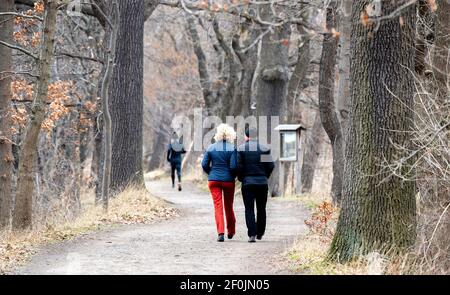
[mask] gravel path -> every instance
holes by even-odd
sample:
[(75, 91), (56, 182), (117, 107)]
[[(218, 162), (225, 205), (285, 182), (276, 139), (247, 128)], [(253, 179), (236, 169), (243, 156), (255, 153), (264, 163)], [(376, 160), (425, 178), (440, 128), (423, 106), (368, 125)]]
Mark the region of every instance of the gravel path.
[(69, 242), (52, 245), (40, 250), (27, 265), (17, 270), (17, 274), (265, 274), (280, 273), (277, 269), (275, 256), (290, 246), (294, 238), (305, 231), (304, 220), (308, 213), (298, 203), (270, 198), (268, 205), (268, 226), (263, 240), (253, 244), (247, 242), (246, 231), (242, 198), (238, 196), (235, 202), (237, 221), (237, 233), (234, 239), (221, 243), (215, 242), (216, 236), (212, 200), (208, 193), (202, 191), (191, 184), (186, 184), (182, 193), (171, 189), (168, 181), (161, 180), (156, 182), (149, 182), (148, 187), (153, 194), (169, 201), (181, 211), (181, 216), (174, 219), (151, 225), (129, 225), (86, 235)]

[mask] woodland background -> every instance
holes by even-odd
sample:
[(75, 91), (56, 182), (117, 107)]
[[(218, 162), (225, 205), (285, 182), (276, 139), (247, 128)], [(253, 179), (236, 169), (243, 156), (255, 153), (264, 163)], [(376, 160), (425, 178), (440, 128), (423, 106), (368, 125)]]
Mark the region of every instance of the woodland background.
[[(325, 195), (339, 218), (328, 224), (331, 213), (320, 206), (311, 228), (328, 237), (329, 258), (345, 262), (379, 249), (384, 254), (398, 248), (407, 249), (404, 259), (412, 264), (416, 273), (449, 273), (450, 140), (449, 66), (450, 4), (447, 0), (389, 1), (280, 0), (262, 1), (160, 1), (156, 0), (90, 1), (79, 6), (72, 6), (70, 1), (1, 0), (0, 10), (0, 225), (7, 230), (37, 229), (56, 223), (73, 220), (82, 213), (82, 196), (92, 191), (95, 202), (107, 209), (109, 200), (130, 185), (143, 185), (145, 172), (167, 171), (166, 148), (172, 132), (178, 128), (171, 122), (179, 114), (192, 117), (194, 108), (202, 107), (205, 115), (228, 116), (279, 115), (285, 123), (301, 123), (306, 129), (301, 172), (287, 164), (285, 191), (280, 191), (276, 180), (271, 181), (272, 196), (296, 196), (295, 187), (300, 187), (302, 195)], [(198, 167), (201, 153), (192, 151), (187, 154), (183, 163), (188, 179), (203, 179)], [(295, 184), (295, 173), (301, 173), (302, 184)]]

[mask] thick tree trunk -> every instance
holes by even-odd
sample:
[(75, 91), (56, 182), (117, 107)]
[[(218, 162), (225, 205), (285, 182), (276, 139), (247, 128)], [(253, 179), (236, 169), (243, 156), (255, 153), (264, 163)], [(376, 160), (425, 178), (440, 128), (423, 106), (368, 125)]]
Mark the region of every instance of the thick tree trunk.
[(117, 191), (131, 184), (143, 185), (143, 105), (143, 64), (144, 10), (144, 0), (119, 0), (120, 20), (116, 49), (115, 64), (111, 85), (109, 89), (110, 102), (109, 106), (112, 120), (112, 148), (111, 181), (110, 186), (112, 190)]
[(332, 1), (326, 9), (326, 14), (327, 32), (324, 36), (319, 77), (319, 107), (322, 124), (331, 142), (333, 154), (333, 176), (331, 192), (331, 196), (334, 204), (339, 205), (341, 200), (342, 192), (342, 187), (344, 164), (343, 138), (342, 131), (334, 100), (336, 59), (337, 54), (338, 40), (331, 32), (332, 28), (336, 28), (337, 5), (337, 1)]
[[(11, 214), (12, 194), (12, 178), (13, 160), (12, 149), (11, 126), (11, 100), (12, 96), (11, 89), (11, 82), (10, 73), (12, 66), (12, 53), (10, 48), (0, 45), (0, 224), (0, 228), (9, 226)], [(11, 16), (0, 17), (0, 40), (11, 44), (14, 20)], [(4, 0), (0, 2), (0, 12), (9, 12), (13, 11), (14, 5), (14, 0)]]
[(55, 37), (57, 13), (57, 9), (61, 1), (48, 0), (44, 1), (45, 7), (45, 13), (40, 54), (39, 56), (38, 67), (39, 78), (37, 84), (37, 88), (31, 111), (29, 123), (25, 132), (24, 138), (21, 147), (19, 162), (16, 200), (12, 223), (14, 229), (19, 229), (30, 228), (32, 225), (32, 205), (34, 189), (34, 185), (33, 168), (36, 156), (36, 149), (42, 124), (45, 118), (46, 110), (46, 103), (50, 78), (51, 62), (52, 64)]
[[(391, 164), (405, 156), (394, 144), (410, 147), (410, 132), (413, 122), (413, 108), (414, 86), (411, 74), (414, 68), (415, 10), (414, 5), (404, 9), (401, 14), (402, 21), (397, 17), (382, 20), (380, 24), (370, 23), (365, 26), (361, 21), (361, 15), (369, 1), (359, 0), (354, 2), (352, 17), (351, 62), (351, 104), (349, 138), (346, 149), (346, 163), (342, 205), (336, 231), (329, 254), (332, 260), (347, 261), (373, 251), (399, 250), (411, 246), (415, 241), (416, 227), (415, 182), (405, 181), (387, 171), (385, 161)], [(396, 9), (399, 4), (395, 1), (384, 0), (380, 2), (382, 15), (387, 15)], [(400, 173), (404, 173), (410, 169), (411, 159), (403, 163)]]
[[(271, 132), (277, 126), (272, 126), (271, 121), (271, 116), (278, 116), (281, 121), (282, 113), (285, 108), (288, 86), (289, 46), (286, 46), (286, 42), (289, 42), (290, 36), (290, 26), (287, 24), (273, 28), (273, 32), (266, 34), (261, 41), (259, 51), (259, 58), (255, 80), (254, 98), (256, 102), (256, 114), (259, 119), (264, 115), (267, 119), (267, 140), (274, 150), (279, 147), (274, 147), (276, 144), (275, 138), (271, 138)], [(280, 166), (279, 161), (276, 161), (276, 165), (269, 182), (270, 191), (272, 196), (279, 196), (284, 192), (280, 192), (279, 175)], [(267, 21), (271, 21), (271, 8), (269, 4), (260, 5), (259, 10), (261, 18)], [(264, 126), (259, 126), (260, 129)]]
[(305, 151), (301, 173), (301, 193), (310, 193), (312, 189), (317, 164), (320, 154), (324, 140), (325, 133), (322, 124), (319, 113), (317, 113), (315, 119), (312, 129), (302, 136), (307, 136), (306, 142)]

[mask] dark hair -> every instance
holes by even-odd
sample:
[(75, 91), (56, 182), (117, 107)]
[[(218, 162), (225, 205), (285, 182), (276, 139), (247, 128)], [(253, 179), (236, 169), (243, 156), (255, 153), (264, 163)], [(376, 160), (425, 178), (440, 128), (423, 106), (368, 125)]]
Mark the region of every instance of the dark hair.
[(258, 132), (256, 128), (246, 128), (245, 133), (245, 135), (249, 138), (257, 138)]

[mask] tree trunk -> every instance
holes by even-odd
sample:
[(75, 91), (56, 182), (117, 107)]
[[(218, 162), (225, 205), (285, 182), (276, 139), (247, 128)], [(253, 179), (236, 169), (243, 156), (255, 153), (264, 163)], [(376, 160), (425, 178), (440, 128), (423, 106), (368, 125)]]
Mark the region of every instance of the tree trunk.
[[(258, 59), (258, 47), (254, 46), (250, 47), (252, 43), (260, 35), (260, 30), (253, 24), (248, 21), (244, 21), (240, 25), (240, 33), (238, 37), (236, 37), (233, 43), (233, 48), (240, 61), (241, 67), (241, 77), (238, 95), (234, 98), (232, 114), (243, 116), (245, 118), (251, 115), (252, 111), (251, 109), (252, 85)], [(248, 49), (244, 52), (239, 51), (242, 49)]]
[(333, 155), (333, 176), (331, 192), (331, 196), (334, 204), (339, 205), (341, 200), (344, 163), (343, 140), (341, 127), (334, 100), (335, 78), (336, 75), (335, 70), (338, 43), (338, 39), (331, 32), (332, 28), (336, 28), (337, 5), (337, 1), (331, 1), (326, 10), (326, 14), (327, 32), (324, 36), (319, 77), (319, 107), (322, 124), (331, 142)]
[[(11, 129), (11, 100), (12, 96), (11, 89), (11, 78), (7, 72), (11, 71), (12, 65), (12, 53), (10, 48), (0, 45), (0, 132), (0, 229), (4, 227), (8, 227), (10, 223), (12, 198), (12, 175), (13, 163)], [(0, 17), (0, 40), (11, 44), (13, 30), (14, 18), (10, 16)], [(5, 0), (0, 2), (0, 12), (12, 12), (14, 7), (14, 0)], [(6, 74), (1, 74), (3, 71)]]
[(13, 229), (19, 229), (30, 228), (32, 225), (32, 207), (34, 188), (33, 166), (36, 158), (36, 149), (42, 124), (45, 118), (46, 112), (46, 104), (54, 46), (57, 14), (57, 9), (61, 1), (48, 0), (44, 1), (45, 7), (45, 13), (40, 54), (37, 67), (39, 76), (37, 84), (37, 88), (32, 107), (29, 121), (21, 147), (19, 162), (17, 188), (16, 200), (13, 218)]
[(301, 193), (310, 193), (312, 189), (317, 164), (322, 148), (323, 143), (325, 134), (320, 117), (320, 113), (317, 113), (315, 119), (314, 124), (311, 130), (302, 136), (307, 136), (306, 142), (305, 151), (301, 173)]
[(238, 57), (232, 47), (232, 42), (228, 42), (220, 31), (219, 24), (217, 20), (213, 20), (213, 28), (215, 32), (218, 42), (225, 54), (225, 60), (228, 65), (228, 73), (226, 81), (226, 85), (223, 89), (223, 93), (220, 98), (218, 102), (220, 106), (218, 113), (219, 117), (225, 122), (227, 116), (235, 116), (239, 114), (234, 110), (233, 102), (236, 103), (240, 96), (240, 85), (241, 79), (240, 75), (241, 69), (241, 64)]
[(298, 25), (298, 30), (301, 35), (301, 44), (299, 44), (298, 53), (298, 60), (289, 82), (287, 99), (285, 116), (286, 118), (285, 123), (293, 123), (294, 117), (300, 112), (297, 108), (298, 103), (297, 99), (299, 95), (306, 85), (304, 81), (308, 73), (308, 69), (311, 61), (311, 52), (310, 47), (311, 44), (310, 37), (302, 25)]
[(213, 114), (215, 107), (215, 99), (213, 94), (210, 76), (208, 70), (207, 62), (205, 54), (201, 46), (200, 39), (196, 26), (197, 26), (194, 17), (186, 13), (186, 30), (190, 37), (191, 38), (194, 52), (197, 58), (197, 63), (199, 75), (200, 83), (202, 91), (206, 109), (206, 115)]
[(143, 62), (144, 13), (144, 0), (119, 0), (120, 21), (116, 46), (115, 66), (109, 91), (110, 101), (109, 105), (112, 122), (112, 148), (111, 181), (110, 186), (112, 190), (118, 191), (131, 184), (144, 185), (143, 174)]
[(103, 167), (103, 153), (102, 151), (103, 125), (100, 117), (96, 121), (94, 131), (95, 132), (94, 137), (93, 150), (92, 155), (91, 176), (93, 183), (95, 187), (95, 202), (97, 205), (101, 198), (102, 169)]
[(167, 146), (170, 140), (170, 132), (167, 130), (171, 124), (171, 118), (172, 120), (170, 109), (163, 106), (160, 110), (161, 115), (161, 125), (159, 128), (155, 128), (154, 136), (154, 140), (152, 154), (151, 159), (148, 166), (148, 171), (152, 171), (160, 168), (166, 160), (167, 152)]
[(340, 34), (339, 41), (339, 58), (337, 66), (338, 68), (338, 79), (337, 102), (339, 119), (341, 127), (343, 140), (343, 150), (345, 150), (345, 143), (347, 136), (350, 104), (350, 48), (351, 26), (351, 16), (352, 0), (345, 0), (341, 2), (341, 6), (339, 20), (339, 30)]
[[(361, 22), (361, 15), (369, 1), (365, 0), (354, 1), (352, 16), (351, 60), (351, 104), (349, 138), (346, 149), (346, 163), (342, 206), (335, 235), (330, 250), (329, 257), (334, 260), (347, 261), (373, 251), (399, 250), (411, 246), (415, 241), (416, 229), (415, 183), (411, 181), (404, 181), (387, 170), (385, 166), (406, 156), (394, 144), (411, 148), (410, 132), (413, 122), (413, 111), (414, 83), (410, 72), (414, 70), (414, 49), (415, 29), (415, 5), (410, 6), (401, 11), (402, 22), (398, 16), (383, 20), (379, 23), (369, 23), (365, 25)], [(400, 5), (395, 1), (384, 0), (380, 2), (382, 15), (388, 15)], [(411, 168), (410, 163), (415, 159), (404, 160), (400, 173), (404, 173)]]
[[(303, 26), (297, 25), (298, 31), (301, 36), (300, 42), (298, 49), (298, 60), (288, 84), (288, 94), (286, 100), (286, 109), (283, 113), (283, 123), (291, 124), (297, 122), (301, 123), (301, 110), (298, 109), (298, 98), (302, 90), (303, 90), (307, 87), (307, 83), (304, 81), (308, 73), (309, 66), (311, 61), (311, 55), (310, 46), (311, 44), (310, 37)], [(315, 138), (317, 130), (313, 128), (312, 132), (302, 132), (303, 136), (308, 133), (310, 136), (306, 142), (305, 151), (301, 151), (305, 156), (301, 170), (301, 182), (300, 187), (303, 187), (304, 182), (303, 178), (304, 174), (304, 170), (308, 170), (307, 178), (309, 176), (313, 177), (317, 157), (313, 156), (317, 154), (317, 147), (308, 143)], [(285, 177), (284, 184), (285, 191), (288, 186), (289, 178), (288, 179), (289, 172), (297, 168), (297, 163), (287, 162), (283, 164), (285, 169), (284, 173)], [(317, 116), (315, 121), (319, 121), (320, 129), (322, 129), (319, 116)], [(292, 182), (292, 187), (295, 185)], [(308, 190), (304, 192), (309, 192)]]
[[(275, 138), (271, 138), (271, 132), (277, 126), (272, 126), (271, 121), (271, 116), (277, 116), (281, 118), (286, 100), (288, 85), (289, 47), (285, 44), (290, 40), (290, 27), (288, 23), (279, 27), (273, 28), (273, 32), (266, 34), (262, 39), (259, 50), (259, 58), (255, 80), (254, 98), (256, 102), (256, 113), (258, 118), (265, 116), (267, 119), (267, 142), (272, 145), (274, 151), (279, 147), (274, 147), (277, 142)], [(276, 161), (275, 168), (269, 181), (269, 187), (272, 196), (278, 196), (282, 194), (279, 183), (279, 172), (280, 166), (279, 161)], [(259, 7), (261, 18), (267, 21), (271, 21), (271, 7), (267, 3)], [(259, 126), (260, 129), (264, 126)]]

